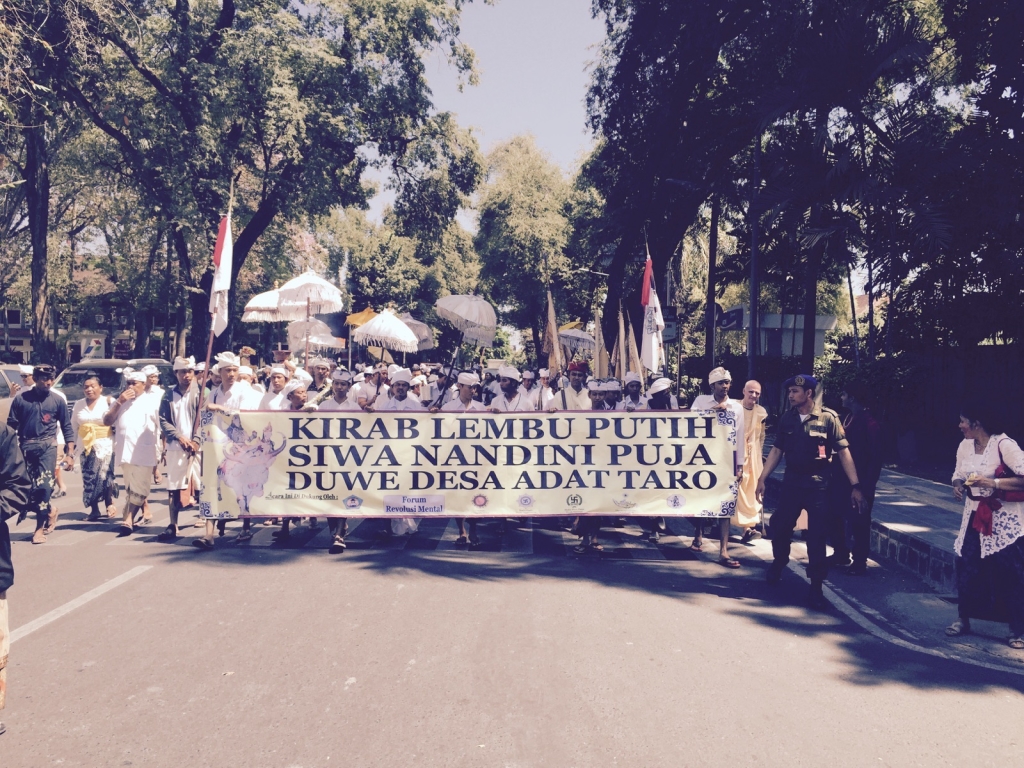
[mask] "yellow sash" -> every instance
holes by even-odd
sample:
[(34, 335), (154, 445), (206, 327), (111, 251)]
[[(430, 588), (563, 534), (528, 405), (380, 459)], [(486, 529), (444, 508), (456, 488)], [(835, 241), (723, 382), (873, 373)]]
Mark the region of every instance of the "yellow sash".
[(88, 422), (81, 425), (79, 429), (79, 440), (85, 454), (89, 453), (96, 440), (112, 437), (112, 428), (95, 422)]

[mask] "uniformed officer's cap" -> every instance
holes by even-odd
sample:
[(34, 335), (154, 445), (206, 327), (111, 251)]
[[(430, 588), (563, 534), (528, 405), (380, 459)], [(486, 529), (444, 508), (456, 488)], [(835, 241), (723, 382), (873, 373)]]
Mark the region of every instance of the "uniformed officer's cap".
[(818, 385), (818, 382), (816, 378), (807, 374), (799, 374), (786, 380), (783, 385), (784, 390), (792, 386), (798, 386), (807, 389), (816, 389)]

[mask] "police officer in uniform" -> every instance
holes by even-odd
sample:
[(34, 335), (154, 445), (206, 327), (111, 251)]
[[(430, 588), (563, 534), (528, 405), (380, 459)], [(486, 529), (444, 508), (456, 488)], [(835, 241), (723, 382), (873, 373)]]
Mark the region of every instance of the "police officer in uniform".
[(828, 527), (827, 490), (831, 457), (835, 455), (851, 485), (850, 504), (860, 508), (864, 503), (854, 464), (839, 417), (834, 411), (816, 405), (814, 399), (818, 381), (811, 375), (796, 375), (784, 383), (791, 408), (779, 420), (776, 440), (757, 483), (756, 498), (763, 501), (765, 483), (785, 454), (786, 466), (778, 508), (771, 518), (770, 529), (774, 560), (765, 577), (770, 584), (778, 582), (789, 559), (792, 535), (801, 510), (808, 510), (807, 550), (809, 563), (807, 571), (811, 584), (808, 602), (812, 608), (820, 609), (828, 607), (821, 589), (827, 573), (826, 546)]

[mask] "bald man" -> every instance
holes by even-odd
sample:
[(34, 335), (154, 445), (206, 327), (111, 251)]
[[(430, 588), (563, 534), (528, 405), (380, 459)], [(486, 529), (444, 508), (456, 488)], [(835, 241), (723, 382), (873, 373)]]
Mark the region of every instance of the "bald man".
[(744, 409), (745, 441), (745, 458), (738, 493), (736, 511), (731, 522), (743, 530), (742, 542), (746, 543), (761, 536), (756, 527), (761, 519), (763, 505), (756, 497), (757, 482), (763, 468), (763, 450), (767, 412), (759, 403), (762, 387), (756, 380), (749, 380), (744, 386), (741, 404)]

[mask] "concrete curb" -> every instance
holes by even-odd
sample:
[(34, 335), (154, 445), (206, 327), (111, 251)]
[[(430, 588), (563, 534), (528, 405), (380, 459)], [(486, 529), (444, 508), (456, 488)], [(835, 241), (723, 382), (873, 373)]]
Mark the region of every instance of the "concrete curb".
[[(871, 528), (870, 551), (875, 557), (890, 561), (920, 577), (940, 592), (956, 592), (955, 556), (951, 548), (946, 549), (881, 521), (873, 520)], [(781, 489), (781, 480), (773, 475), (766, 480), (765, 497), (765, 507), (769, 510), (774, 509), (778, 501)]]

